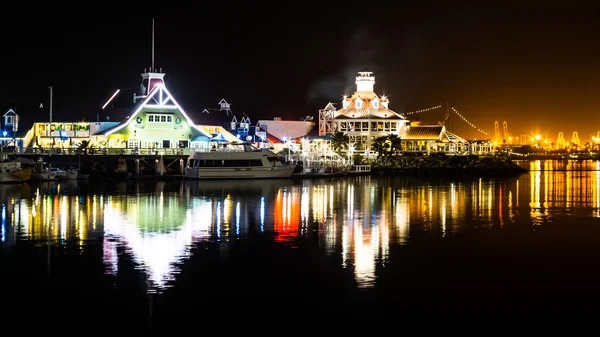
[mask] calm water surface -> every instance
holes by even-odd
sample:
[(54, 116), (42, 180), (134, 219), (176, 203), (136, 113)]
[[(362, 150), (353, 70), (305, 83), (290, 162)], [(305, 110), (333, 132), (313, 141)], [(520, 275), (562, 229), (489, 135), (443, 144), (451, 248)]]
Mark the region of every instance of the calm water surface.
[[(519, 177), (507, 179), (463, 179), (391, 177), (358, 177), (345, 179), (260, 181), (53, 183), (22, 185), (0, 185), (0, 199), (2, 210), (0, 261), (5, 318), (27, 324), (44, 319), (82, 324), (97, 331), (130, 331), (145, 336), (212, 322), (215, 318), (317, 320), (335, 317), (346, 319), (506, 319), (540, 317), (596, 317), (598, 311), (593, 305), (600, 295), (600, 170), (573, 171), (564, 168), (577, 166), (540, 161), (527, 164), (534, 170)], [(595, 161), (585, 167), (600, 167)], [(62, 335), (76, 334), (65, 330)]]

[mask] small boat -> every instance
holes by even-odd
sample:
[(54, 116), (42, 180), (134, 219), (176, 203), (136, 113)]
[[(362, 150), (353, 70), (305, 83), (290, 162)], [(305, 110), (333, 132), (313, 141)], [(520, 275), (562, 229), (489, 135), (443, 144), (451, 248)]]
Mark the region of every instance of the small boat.
[(244, 179), (279, 178), (290, 178), (294, 171), (295, 165), (291, 164), (284, 164), (278, 155), (271, 151), (266, 149), (257, 149), (247, 142), (234, 142), (221, 144), (218, 150), (207, 152), (193, 152), (188, 158), (184, 176), (188, 179)]
[(75, 169), (69, 169), (65, 170), (57, 168), (51, 168), (50, 171), (54, 173), (55, 173), (56, 179), (61, 180), (76, 180), (78, 177), (79, 172)]
[(20, 162), (0, 162), (0, 183), (21, 182), (30, 181), (32, 174), (32, 169), (30, 168), (23, 167)]
[(23, 168), (31, 169), (31, 181), (51, 181), (56, 180), (56, 174), (51, 171), (47, 163), (40, 159), (36, 161), (26, 158), (16, 158), (10, 162), (16, 163), (20, 163)]

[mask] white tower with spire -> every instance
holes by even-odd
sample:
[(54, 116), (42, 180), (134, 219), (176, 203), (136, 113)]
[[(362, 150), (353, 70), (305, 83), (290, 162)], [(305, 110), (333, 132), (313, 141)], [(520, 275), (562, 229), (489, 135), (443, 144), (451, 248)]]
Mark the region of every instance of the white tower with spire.
[(156, 84), (163, 84), (165, 75), (162, 71), (162, 68), (160, 69), (155, 68), (154, 62), (155, 56), (154, 49), (155, 51), (154, 24), (154, 18), (152, 21), (152, 41), (151, 62), (151, 66), (149, 70), (144, 69), (144, 73), (141, 74), (142, 78), (142, 84), (140, 85), (140, 89), (138, 93), (134, 93), (133, 98), (134, 104), (137, 100), (145, 98), (152, 90)]
[(356, 77), (356, 80), (357, 92), (373, 92), (374, 90), (375, 78), (372, 74), (374, 74), (371, 72), (358, 72), (359, 76)]

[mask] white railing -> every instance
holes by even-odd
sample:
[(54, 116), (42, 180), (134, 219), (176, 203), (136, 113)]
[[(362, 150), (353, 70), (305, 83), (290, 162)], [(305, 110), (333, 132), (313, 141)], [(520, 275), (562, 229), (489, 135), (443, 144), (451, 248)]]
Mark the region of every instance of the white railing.
[(371, 170), (371, 165), (353, 165), (351, 171), (352, 172), (370, 172)]
[[(64, 148), (26, 148), (16, 147), (18, 148), (3, 149), (5, 154), (23, 154), (46, 155), (75, 155), (79, 154), (96, 155), (188, 155), (193, 151), (201, 150), (202, 149), (182, 148), (139, 148), (135, 149), (129, 148), (93, 148), (81, 149), (76, 147)], [(207, 150), (202, 151), (206, 152)]]

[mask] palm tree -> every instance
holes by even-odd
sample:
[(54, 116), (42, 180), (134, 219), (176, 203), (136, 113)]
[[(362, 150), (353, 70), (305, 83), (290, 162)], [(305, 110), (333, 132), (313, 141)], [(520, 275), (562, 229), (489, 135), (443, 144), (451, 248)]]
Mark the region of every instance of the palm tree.
[(390, 152), (395, 155), (396, 154), (401, 151), (401, 139), (398, 135), (390, 133), (386, 138), (389, 142), (390, 148)]
[(81, 153), (82, 151), (84, 155), (87, 155), (88, 147), (89, 149), (90, 141), (88, 140), (83, 140), (79, 143), (78, 148), (78, 149)]
[(381, 136), (374, 139), (373, 140), (371, 144), (371, 150), (377, 152), (377, 155), (380, 156), (388, 151), (387, 137), (385, 136)]
[(331, 144), (332, 144), (332, 148), (337, 154), (341, 156), (342, 155), (342, 151), (348, 147), (349, 141), (349, 137), (346, 133), (338, 131), (333, 134)]

